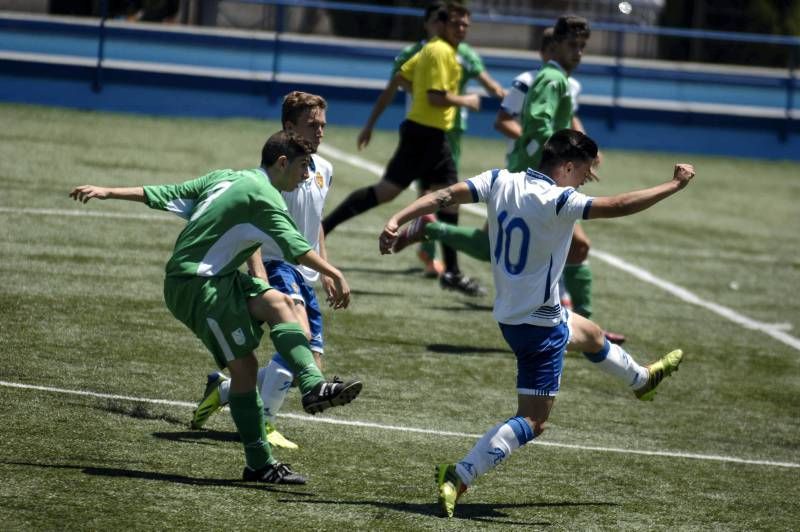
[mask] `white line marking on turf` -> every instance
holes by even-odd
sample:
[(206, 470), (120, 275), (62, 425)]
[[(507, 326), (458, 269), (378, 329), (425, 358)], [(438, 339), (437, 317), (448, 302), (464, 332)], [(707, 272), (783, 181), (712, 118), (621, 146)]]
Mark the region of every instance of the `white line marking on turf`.
[[(691, 292), (677, 285), (657, 277), (651, 273), (611, 254), (591, 248), (590, 255), (643, 281), (654, 285), (664, 290), (685, 302), (696, 305), (711, 311), (745, 328), (761, 332), (795, 349), (800, 351), (800, 339), (786, 333), (786, 324), (771, 324), (757, 321), (747, 317), (727, 307), (703, 299)], [(331, 157), (371, 172), (379, 176), (383, 176), (383, 168), (378, 165), (360, 157), (349, 154), (329, 145), (319, 145), (319, 150), (323, 155)], [(471, 204), (461, 206), (463, 209), (473, 214), (486, 215), (485, 209)]]
[(38, 215), (55, 216), (86, 217), (123, 219), (137, 220), (159, 221), (182, 220), (176, 216), (158, 213), (124, 213), (88, 210), (66, 209), (31, 208), (0, 207), (0, 214)]
[(590, 255), (599, 259), (610, 265), (628, 273), (641, 280), (654, 285), (664, 290), (685, 302), (699, 306), (727, 319), (745, 328), (762, 332), (795, 349), (800, 351), (800, 339), (788, 334), (784, 330), (787, 324), (769, 324), (751, 319), (727, 307), (703, 299), (686, 289), (662, 279), (643, 269), (633, 265), (616, 256), (597, 250), (591, 249)]
[[(763, 460), (745, 459), (727, 456), (665, 451), (652, 451), (581, 445), (544, 441), (533, 441), (537, 445), (587, 451), (676, 458), (682, 458), (743, 464), (749, 465), (792, 468), (800, 468), (800, 463)], [(278, 414), (278, 416), (292, 419), (337, 425), (376, 429), (437, 436), (477, 439), (483, 435), (458, 432), (444, 431), (358, 421), (352, 421), (306, 415), (290, 414)], [(0, 386), (21, 389), (32, 390), (105, 399), (120, 400), (135, 402), (194, 408), (196, 404), (192, 402), (146, 398), (80, 390), (73, 390), (53, 387), (10, 382), (0, 380)]]

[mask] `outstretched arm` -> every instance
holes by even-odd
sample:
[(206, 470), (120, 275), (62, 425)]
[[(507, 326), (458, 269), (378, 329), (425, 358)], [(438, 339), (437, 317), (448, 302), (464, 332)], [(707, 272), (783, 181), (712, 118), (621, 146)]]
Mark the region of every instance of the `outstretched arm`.
[(683, 163), (675, 165), (672, 180), (650, 188), (607, 197), (594, 197), (587, 218), (610, 218), (630, 215), (646, 209), (684, 188), (695, 175), (694, 165)]
[(466, 182), (460, 182), (446, 188), (434, 191), (419, 198), (392, 216), (387, 222), (382, 232), (379, 240), (380, 250), (383, 255), (389, 253), (398, 235), (399, 227), (407, 222), (425, 214), (430, 214), (449, 206), (473, 202), (472, 194)]
[(145, 202), (145, 197), (143, 187), (133, 187), (115, 188), (101, 187), (93, 185), (83, 185), (74, 188), (68, 195), (75, 200), (86, 204), (92, 197), (100, 200), (111, 199), (117, 199), (141, 202)]
[(328, 302), (334, 309), (345, 308), (349, 305), (350, 299), (350, 289), (348, 284), (342, 273), (336, 268), (323, 259), (314, 250), (309, 250), (308, 252), (296, 258), (297, 262), (333, 279), (335, 293), (328, 297)]
[(478, 76), (477, 78), (480, 83), (490, 95), (502, 100), (505, 96), (506, 92), (500, 84), (495, 80), (491, 76), (485, 69)]

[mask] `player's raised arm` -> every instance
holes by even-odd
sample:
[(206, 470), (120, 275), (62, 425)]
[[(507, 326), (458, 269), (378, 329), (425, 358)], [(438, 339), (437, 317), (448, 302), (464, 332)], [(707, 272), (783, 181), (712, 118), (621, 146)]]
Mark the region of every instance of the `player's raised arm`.
[(398, 235), (398, 229), (405, 223), (425, 214), (431, 214), (448, 206), (473, 202), (473, 196), (466, 182), (460, 182), (445, 188), (434, 191), (419, 198), (393, 215), (387, 222), (380, 236), (379, 241), (380, 250), (382, 254), (390, 253), (393, 245)]
[(587, 218), (610, 218), (630, 215), (646, 209), (684, 188), (695, 175), (695, 170), (692, 164), (680, 163), (675, 165), (672, 180), (650, 188), (634, 191), (607, 197), (597, 197), (593, 199)]
[(145, 202), (145, 197), (143, 187), (129, 187), (117, 188), (101, 187), (93, 185), (82, 185), (74, 188), (68, 195), (75, 200), (86, 204), (90, 199), (95, 198), (100, 200), (111, 199), (117, 199), (141, 202)]

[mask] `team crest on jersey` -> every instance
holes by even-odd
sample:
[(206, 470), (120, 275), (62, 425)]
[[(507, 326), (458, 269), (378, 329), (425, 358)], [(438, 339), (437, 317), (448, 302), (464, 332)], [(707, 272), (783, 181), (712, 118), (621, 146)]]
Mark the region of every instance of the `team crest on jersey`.
[(231, 333), (231, 336), (235, 343), (240, 346), (244, 345), (245, 341), (245, 335), (242, 329), (240, 328), (235, 330)]
[(292, 285), (292, 289), (294, 293), (300, 293), (299, 285), (295, 282), (293, 282)]
[(323, 188), (324, 184), (324, 179), (322, 175), (319, 171), (317, 171), (315, 177), (316, 184), (317, 184), (319, 188)]

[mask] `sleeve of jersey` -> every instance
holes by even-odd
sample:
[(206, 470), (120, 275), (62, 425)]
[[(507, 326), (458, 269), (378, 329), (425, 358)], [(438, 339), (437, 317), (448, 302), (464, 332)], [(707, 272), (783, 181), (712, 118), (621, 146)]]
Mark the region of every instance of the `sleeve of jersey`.
[(277, 209), (271, 208), (266, 210), (259, 218), (262, 224), (261, 229), (277, 243), (285, 259), (292, 264), (297, 264), (297, 258), (303, 255), (312, 249), (310, 245), (307, 241), (297, 229), (289, 214)]
[(501, 108), (507, 113), (512, 116), (518, 116), (521, 112), (526, 95), (528, 91), (528, 86), (515, 79), (501, 103)]
[(145, 201), (146, 205), (153, 209), (169, 211), (184, 219), (189, 219), (197, 199), (207, 187), (209, 181), (213, 174), (209, 174), (199, 178), (191, 180), (178, 184), (166, 185), (144, 186)]
[(529, 94), (524, 105), (528, 127), (524, 128), (523, 135), (526, 141), (536, 140), (541, 145), (554, 133), (553, 126), (553, 121), (557, 107), (563, 93), (561, 85), (556, 79), (547, 82), (542, 88)]
[(499, 169), (492, 169), (484, 172), (465, 181), (472, 195), (472, 199), (474, 203), (481, 202), (486, 202), (486, 199), (489, 197), (492, 185), (499, 175)]
[(445, 92), (449, 84), (449, 73), (447, 67), (447, 59), (445, 50), (440, 47), (429, 48), (429, 52), (420, 58), (418, 67), (425, 69), (429, 83), (426, 90), (440, 91)]
[(465, 72), (465, 77), (470, 78), (478, 77), (485, 69), (484, 65), (481, 58), (475, 50), (465, 43), (462, 43), (459, 48), (463, 50), (462, 56), (466, 59)]
[(394, 58), (392, 69), (392, 76), (393, 76), (400, 71), (402, 66), (413, 56), (418, 52), (420, 47), (418, 43), (414, 45), (410, 45), (402, 49), (400, 53)]
[(410, 58), (403, 63), (399, 70), (402, 76), (407, 80), (413, 82), (415, 70), (420, 58), (420, 51)]
[(556, 200), (555, 209), (557, 218), (566, 222), (572, 223), (578, 220), (587, 218), (594, 197), (588, 196), (576, 191), (573, 187), (564, 188)]

